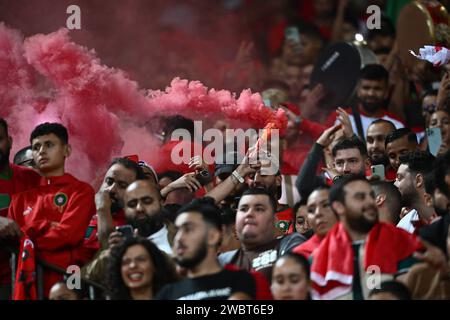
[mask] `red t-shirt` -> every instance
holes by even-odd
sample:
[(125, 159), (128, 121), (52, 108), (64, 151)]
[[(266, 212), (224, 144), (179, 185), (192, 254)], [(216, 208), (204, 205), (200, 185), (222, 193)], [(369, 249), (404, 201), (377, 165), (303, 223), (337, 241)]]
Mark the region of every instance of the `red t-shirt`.
[[(98, 238), (98, 216), (96, 213), (92, 218), (86, 231), (83, 243), (82, 249), (78, 251), (79, 255), (79, 259), (86, 263), (90, 261), (93, 258), (100, 248), (100, 244)], [(113, 221), (113, 226), (115, 227), (122, 226), (126, 224), (125, 214), (123, 210), (120, 211), (112, 215)]]

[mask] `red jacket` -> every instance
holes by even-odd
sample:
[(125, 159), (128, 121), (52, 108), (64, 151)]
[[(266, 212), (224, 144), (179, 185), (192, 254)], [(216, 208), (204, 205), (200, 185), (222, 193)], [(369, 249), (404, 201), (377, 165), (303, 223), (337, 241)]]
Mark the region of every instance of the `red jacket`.
[[(22, 166), (18, 166), (14, 164), (10, 164), (11, 172), (11, 176), (9, 177), (0, 176), (0, 216), (6, 217), (8, 212), (9, 203), (11, 198), (14, 194), (28, 190), (39, 185), (40, 178), (41, 178), (39, 174), (33, 170)], [(8, 203), (8, 205), (4, 204)]]
[[(100, 244), (98, 238), (98, 216), (96, 213), (91, 219), (88, 227), (84, 237), (83, 246), (79, 252), (78, 251), (80, 260), (84, 263), (88, 262), (93, 258), (100, 248)], [(126, 224), (125, 214), (123, 210), (120, 211), (112, 215), (114, 227), (121, 226)]]
[[(65, 269), (71, 265), (80, 265), (77, 252), (81, 248), (85, 232), (95, 208), (94, 198), (95, 194), (91, 186), (78, 180), (69, 174), (56, 177), (42, 177), (38, 188), (14, 195), (8, 213), (8, 217), (16, 221), (23, 231), (34, 243), (37, 257), (49, 263)], [(44, 291), (46, 295), (53, 284), (62, 277), (47, 271), (44, 275)]]
[[(14, 164), (10, 164), (11, 172), (11, 176), (9, 177), (0, 176), (0, 216), (6, 217), (8, 213), (8, 210), (11, 199), (14, 194), (25, 191), (38, 186), (41, 177), (38, 173), (31, 169), (22, 166), (18, 166)], [(10, 254), (4, 250), (0, 250), (0, 284), (6, 285), (11, 284), (11, 274), (9, 262)]]

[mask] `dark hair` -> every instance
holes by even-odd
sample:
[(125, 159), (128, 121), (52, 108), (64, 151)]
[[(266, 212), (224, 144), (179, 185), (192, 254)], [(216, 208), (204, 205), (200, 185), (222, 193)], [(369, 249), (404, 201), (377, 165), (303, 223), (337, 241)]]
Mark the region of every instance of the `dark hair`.
[(408, 170), (416, 174), (419, 173), (425, 176), (431, 172), (432, 172), (434, 166), (435, 158), (432, 154), (427, 151), (413, 151), (399, 157), (399, 159), (401, 164), (404, 164), (408, 166)]
[(234, 225), (236, 220), (236, 210), (232, 209), (230, 206), (226, 205), (221, 208), (221, 221), (222, 225), (228, 226), (230, 225)]
[(369, 296), (370, 297), (373, 295), (381, 293), (390, 293), (392, 294), (400, 300), (410, 300), (412, 299), (410, 291), (403, 283), (396, 281), (385, 281), (380, 284), (380, 288), (376, 288), (370, 291)]
[(398, 223), (400, 219), (400, 215), (402, 206), (402, 201), (401, 194), (397, 187), (395, 187), (393, 183), (387, 181), (383, 181), (377, 180), (379, 181), (371, 181), (369, 182), (371, 186), (375, 193), (375, 197), (382, 193), (386, 194), (386, 204), (388, 208), (390, 213), (393, 217), (396, 223)]
[(438, 92), (438, 90), (436, 89), (427, 89), (429, 90), (424, 90), (424, 91), (421, 96), (421, 100), (423, 100), (425, 97), (430, 96), (437, 96)]
[(128, 238), (123, 242), (112, 248), (111, 253), (111, 258), (108, 262), (108, 286), (112, 300), (132, 300), (129, 289), (125, 285), (121, 275), (122, 259), (129, 247), (136, 245), (140, 245), (144, 247), (148, 253), (152, 261), (154, 267), (153, 284), (153, 295), (156, 295), (161, 288), (165, 285), (178, 280), (178, 277), (174, 266), (171, 262), (170, 257), (166, 256), (163, 252), (159, 250), (153, 242), (144, 238)]
[(310, 266), (307, 258), (300, 254), (299, 254), (292, 252), (288, 252), (277, 258), (279, 259), (286, 258), (290, 258), (294, 260), (297, 263), (302, 266), (305, 271), (308, 281), (310, 278)]
[(187, 118), (180, 115), (176, 115), (174, 116), (169, 116), (164, 118), (164, 121), (163, 130), (166, 136), (165, 137), (166, 139), (170, 139), (170, 136), (167, 135), (171, 133), (175, 130), (178, 129), (185, 129), (189, 131), (191, 135), (192, 138), (194, 134), (194, 124), (193, 120)]
[(8, 125), (5, 119), (4, 118), (0, 118), (0, 126), (3, 126), (6, 134), (7, 136), (9, 135), (8, 132)]
[(88, 297), (89, 296), (88, 292), (87, 287), (83, 281), (82, 279), (81, 283), (81, 287), (79, 288), (74, 287), (73, 289), (68, 288), (66, 280), (70, 275), (66, 274), (68, 275), (64, 275), (64, 281), (62, 280), (57, 282), (52, 285), (52, 287), (56, 285), (62, 285), (66, 287), (66, 288), (76, 294), (77, 300), (82, 300)]
[(274, 212), (275, 213), (277, 209), (277, 200), (276, 200), (274, 195), (264, 188), (249, 188), (242, 193), (241, 198), (248, 195), (266, 195), (269, 199), (269, 201), (271, 205)]
[(294, 218), (293, 225), (294, 232), (298, 232), (297, 228), (296, 230), (296, 225), (297, 213), (300, 207), (302, 206), (306, 206), (307, 200), (307, 198), (301, 198), (301, 200), (299, 202), (295, 203), (292, 209), (293, 214)]
[(145, 179), (146, 177), (141, 167), (135, 162), (127, 158), (122, 158), (118, 157), (120, 158), (114, 158), (110, 164), (108, 168), (108, 169), (117, 164), (121, 165), (126, 168), (135, 172), (137, 181), (138, 180)]
[(339, 150), (354, 149), (352, 148), (358, 149), (363, 157), (367, 157), (367, 150), (366, 146), (358, 137), (354, 136), (355, 137), (340, 140), (334, 147), (333, 146), (332, 153), (334, 158)]
[(369, 127), (373, 125), (382, 123), (385, 124), (390, 125), (392, 127), (392, 131), (396, 129), (395, 125), (390, 121), (385, 119), (378, 119), (376, 120), (371, 123), (370, 123)]
[(383, 81), (387, 83), (389, 79), (389, 73), (382, 65), (378, 64), (369, 64), (360, 70), (360, 79), (367, 80)]
[(440, 156), (436, 159), (435, 166), (435, 179), (436, 187), (445, 195), (450, 199), (450, 186), (448, 186), (445, 180), (445, 176), (449, 174), (450, 172), (450, 150), (445, 153), (445, 154)]
[(178, 210), (177, 215), (186, 212), (196, 212), (200, 214), (205, 222), (211, 225), (217, 229), (221, 231), (221, 213), (220, 209), (216, 206), (213, 198), (209, 197), (205, 197), (201, 198), (195, 199), (189, 203), (184, 205)]
[(158, 174), (158, 180), (161, 181), (161, 179), (165, 178), (166, 177), (173, 181), (177, 180), (178, 179), (183, 175), (181, 172), (177, 171), (165, 171), (165, 172)]
[(174, 204), (165, 204), (162, 208), (161, 212), (162, 216), (164, 219), (169, 221), (174, 224), (178, 210), (182, 207), (180, 206), (182, 205), (173, 203)]
[(345, 204), (345, 192), (344, 187), (348, 184), (355, 181), (363, 181), (368, 182), (368, 181), (365, 176), (361, 175), (357, 175), (352, 174), (348, 175), (343, 176), (339, 179), (335, 181), (334, 182), (330, 189), (329, 196), (329, 203), (331, 204), (336, 201)]
[(296, 213), (301, 206), (305, 206), (307, 202), (307, 198), (302, 198), (299, 202), (295, 203), (292, 209), (294, 215), (295, 217)]
[(323, 46), (326, 42), (326, 41), (322, 34), (317, 26), (311, 23), (301, 23), (298, 27), (299, 32), (301, 36), (305, 36), (312, 39), (319, 41), (322, 45)]
[(373, 51), (375, 55), (381, 54), (385, 54), (387, 55), (391, 52), (391, 48), (383, 46), (378, 48), (377, 48), (374, 50)]
[(388, 144), (405, 136), (407, 136), (408, 142), (414, 143), (417, 144), (417, 139), (416, 134), (409, 129), (410, 128), (405, 127), (405, 128), (396, 129), (388, 134), (385, 139), (385, 146), (386, 148)]
[(68, 144), (69, 139), (68, 136), (68, 132), (67, 130), (62, 124), (58, 123), (53, 123), (45, 122), (35, 127), (30, 136), (30, 144), (32, 144), (32, 141), (36, 138), (45, 135), (51, 134), (55, 134), (63, 143), (64, 144)]

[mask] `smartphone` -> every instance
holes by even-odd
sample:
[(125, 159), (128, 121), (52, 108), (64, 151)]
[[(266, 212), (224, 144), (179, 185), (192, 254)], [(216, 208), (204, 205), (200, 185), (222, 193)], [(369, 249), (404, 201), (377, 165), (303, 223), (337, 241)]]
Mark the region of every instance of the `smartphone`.
[(203, 169), (197, 172), (195, 177), (200, 183), (203, 186), (207, 184), (212, 181), (212, 178), (208, 170), (205, 170)]
[(285, 39), (290, 42), (294, 43), (295, 45), (293, 49), (294, 53), (297, 54), (301, 53), (302, 48), (301, 46), (300, 35), (299, 31), (297, 27), (287, 27), (285, 30)]
[(120, 226), (116, 227), (116, 231), (122, 233), (123, 237), (127, 239), (133, 237), (133, 227), (130, 225), (122, 225), (124, 226)]
[(437, 156), (437, 154), (439, 150), (442, 143), (442, 138), (441, 129), (439, 128), (427, 128), (426, 131), (427, 138), (428, 142), (428, 146), (429, 152), (435, 156)]
[(300, 43), (300, 35), (297, 27), (287, 27), (285, 30), (285, 36), (286, 40), (291, 41), (295, 43)]
[(383, 164), (377, 164), (379, 165), (375, 165), (371, 166), (372, 177), (373, 176), (378, 176), (381, 181), (385, 180), (385, 168)]

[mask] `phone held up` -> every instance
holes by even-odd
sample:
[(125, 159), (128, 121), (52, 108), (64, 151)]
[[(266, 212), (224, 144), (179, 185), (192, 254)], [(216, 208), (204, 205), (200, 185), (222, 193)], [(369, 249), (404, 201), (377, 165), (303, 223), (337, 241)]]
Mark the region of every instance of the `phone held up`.
[(378, 176), (379, 178), (379, 180), (385, 180), (385, 168), (383, 164), (379, 164), (377, 165), (373, 165), (371, 166), (371, 170), (372, 176)]
[(133, 237), (133, 227), (130, 225), (124, 225), (122, 226), (118, 226), (116, 227), (116, 231), (120, 232), (123, 236), (124, 238), (128, 239)]

